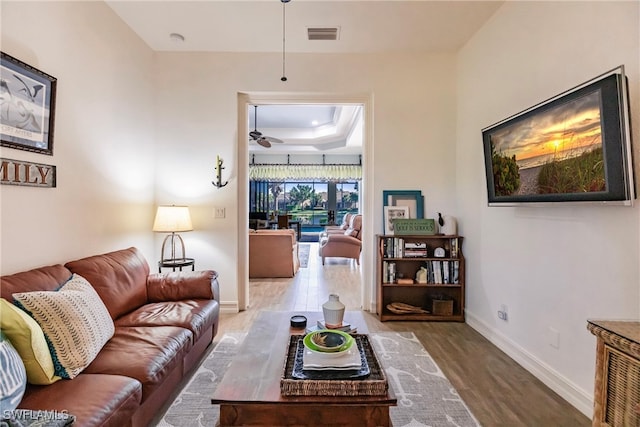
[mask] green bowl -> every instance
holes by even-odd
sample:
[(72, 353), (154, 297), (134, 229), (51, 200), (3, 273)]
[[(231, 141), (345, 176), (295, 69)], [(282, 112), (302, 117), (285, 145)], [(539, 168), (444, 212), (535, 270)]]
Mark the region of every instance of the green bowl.
[(345, 332), (337, 330), (330, 330), (326, 329), (312, 332), (306, 335), (303, 340), (304, 345), (309, 349), (316, 352), (325, 353), (335, 353), (348, 350), (352, 345), (355, 340), (352, 336)]

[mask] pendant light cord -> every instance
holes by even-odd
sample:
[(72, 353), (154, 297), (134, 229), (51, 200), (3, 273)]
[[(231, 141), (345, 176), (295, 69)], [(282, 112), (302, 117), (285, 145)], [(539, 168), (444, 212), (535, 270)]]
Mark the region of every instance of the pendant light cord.
[(282, 74), (281, 81), (285, 82), (287, 79), (285, 71), (285, 41), (286, 39), (285, 34), (285, 30), (286, 16), (285, 11), (286, 1), (281, 0), (283, 5), (282, 32), (283, 36), (282, 41)]

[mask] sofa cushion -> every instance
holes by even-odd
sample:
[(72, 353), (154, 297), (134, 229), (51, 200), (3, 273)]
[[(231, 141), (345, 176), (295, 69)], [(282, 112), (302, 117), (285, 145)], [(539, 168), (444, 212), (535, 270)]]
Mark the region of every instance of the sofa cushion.
[(350, 218), (349, 227), (345, 230), (344, 234), (348, 236), (354, 237), (360, 239), (360, 233), (362, 225), (362, 215), (358, 214), (359, 215), (354, 215)]
[(340, 227), (342, 230), (346, 230), (349, 228), (350, 222), (352, 215), (351, 213), (345, 213), (342, 220)]
[(26, 370), (28, 382), (32, 384), (50, 384), (60, 379), (60, 377), (55, 375), (53, 361), (43, 332), (38, 323), (25, 312), (7, 301), (3, 298), (0, 298), (0, 327), (12, 343), (20, 355)]
[(25, 368), (19, 354), (8, 339), (0, 329), (0, 415), (8, 411), (13, 411), (19, 404), (25, 391), (27, 380)]
[(183, 301), (170, 301), (146, 304), (133, 312), (119, 318), (115, 323), (116, 327), (127, 326), (178, 326), (190, 330), (193, 334), (193, 342), (197, 341), (205, 330), (213, 326), (214, 320), (218, 318), (219, 306), (218, 302), (214, 300), (185, 300)]
[(89, 257), (66, 263), (65, 266), (71, 271), (84, 277), (90, 282), (102, 299), (113, 319), (117, 318), (141, 306), (147, 302), (146, 285), (146, 279), (149, 273), (149, 266), (139, 250), (133, 247), (126, 249)]
[(17, 303), (26, 310), (40, 325), (46, 337), (54, 364), (56, 376), (71, 379), (78, 375), (95, 357), (114, 332), (113, 322), (106, 308), (98, 295), (91, 285), (81, 276), (74, 274), (72, 278), (57, 291), (41, 291), (12, 294)]
[(161, 274), (150, 274), (147, 279), (147, 288), (148, 302), (179, 301), (189, 299), (203, 299), (210, 300), (220, 297), (216, 294), (217, 274), (214, 270), (173, 272)]
[(131, 425), (131, 419), (140, 405), (142, 396), (142, 386), (140, 382), (130, 377), (111, 375), (99, 375), (82, 373), (72, 380), (62, 380), (47, 386), (39, 386), (29, 385), (27, 391), (20, 405), (21, 409), (30, 409), (35, 411), (46, 410), (72, 414), (76, 417), (75, 425), (86, 427), (92, 426), (109, 427), (119, 427)]
[(84, 373), (97, 373), (127, 376), (138, 380), (143, 384), (142, 399), (143, 403), (173, 370), (181, 364), (184, 357), (192, 345), (192, 334), (188, 329), (172, 326), (161, 326), (147, 327), (140, 326), (136, 327), (118, 327), (113, 337), (104, 347), (92, 363), (85, 369)]

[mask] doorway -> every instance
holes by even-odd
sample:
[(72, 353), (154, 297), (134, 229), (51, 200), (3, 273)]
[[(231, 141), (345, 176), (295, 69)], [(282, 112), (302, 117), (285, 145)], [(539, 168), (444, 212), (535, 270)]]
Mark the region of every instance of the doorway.
[(238, 124), (237, 178), (238, 182), (238, 274), (238, 310), (246, 310), (250, 304), (248, 269), (248, 241), (249, 191), (249, 148), (246, 137), (250, 130), (248, 124), (248, 110), (251, 105), (311, 105), (315, 104), (358, 105), (363, 106), (362, 182), (361, 192), (362, 196), (361, 209), (365, 219), (363, 223), (363, 238), (360, 299), (362, 308), (369, 311), (375, 310), (375, 292), (373, 286), (374, 269), (372, 220), (366, 220), (373, 216), (373, 143), (372, 139), (373, 121), (372, 98), (371, 94), (304, 94), (282, 93), (249, 93), (243, 92), (238, 94), (237, 110)]

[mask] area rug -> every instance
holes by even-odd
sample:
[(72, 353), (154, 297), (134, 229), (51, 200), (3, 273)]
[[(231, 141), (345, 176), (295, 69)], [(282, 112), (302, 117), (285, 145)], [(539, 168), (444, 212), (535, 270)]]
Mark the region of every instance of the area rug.
[[(454, 388), (412, 332), (370, 333), (370, 339), (398, 401), (398, 406), (390, 408), (390, 414), (394, 427), (438, 427), (442, 426), (463, 427), (476, 427), (480, 425), (467, 407)], [(219, 416), (219, 406), (210, 404), (210, 398), (245, 336), (245, 333), (227, 333), (221, 339), (184, 389), (167, 411), (156, 427), (184, 427), (215, 426)]]
[(298, 255), (300, 263), (300, 267), (303, 268), (307, 268), (308, 266), (309, 257), (310, 249), (310, 244), (298, 243)]

